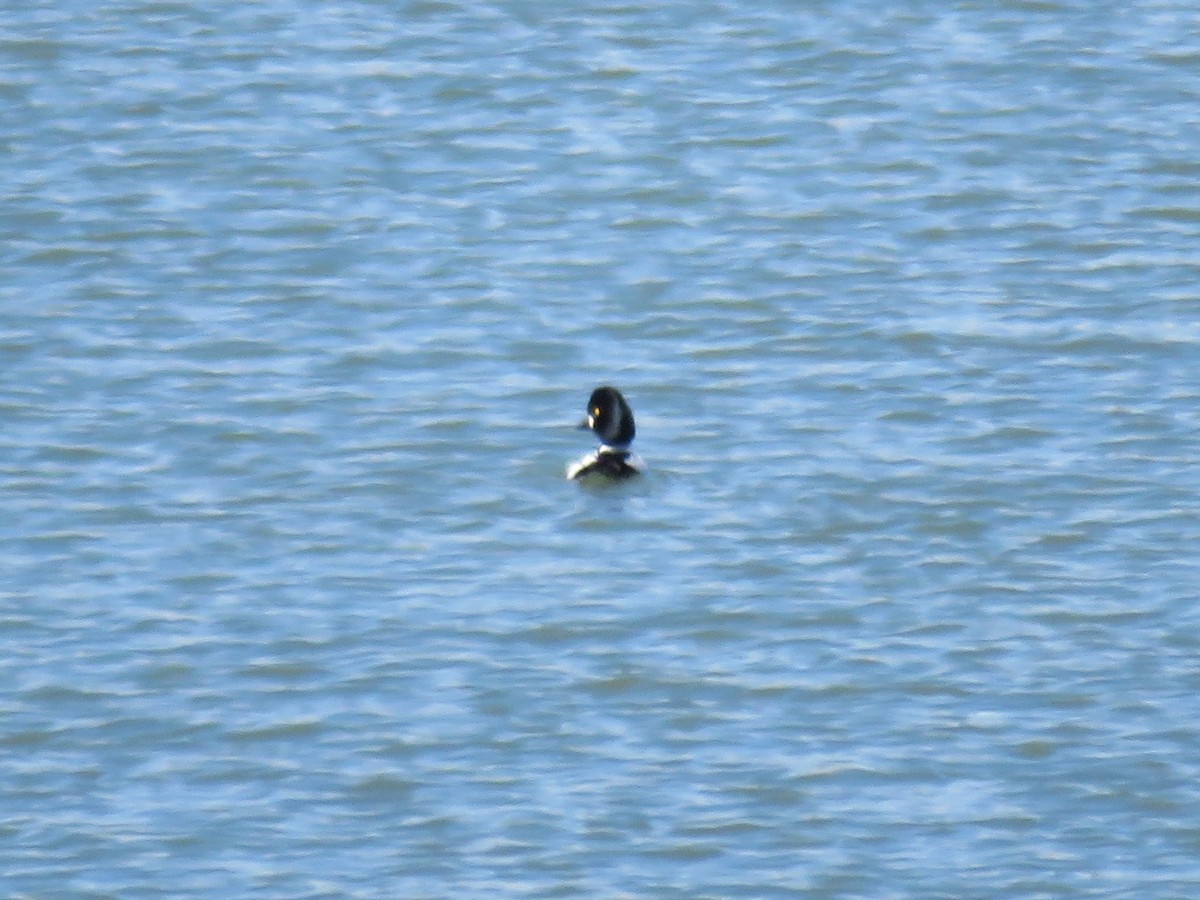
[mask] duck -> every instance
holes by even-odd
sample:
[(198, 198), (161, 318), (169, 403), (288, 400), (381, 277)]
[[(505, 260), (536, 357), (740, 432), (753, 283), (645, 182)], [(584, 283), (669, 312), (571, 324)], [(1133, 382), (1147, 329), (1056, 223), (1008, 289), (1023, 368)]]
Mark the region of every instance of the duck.
[(595, 433), (601, 443), (598, 449), (568, 466), (566, 474), (569, 481), (598, 476), (611, 480), (623, 480), (635, 477), (643, 472), (646, 464), (629, 449), (636, 433), (632, 409), (620, 391), (615, 387), (604, 385), (593, 390), (588, 401), (586, 415), (578, 427)]

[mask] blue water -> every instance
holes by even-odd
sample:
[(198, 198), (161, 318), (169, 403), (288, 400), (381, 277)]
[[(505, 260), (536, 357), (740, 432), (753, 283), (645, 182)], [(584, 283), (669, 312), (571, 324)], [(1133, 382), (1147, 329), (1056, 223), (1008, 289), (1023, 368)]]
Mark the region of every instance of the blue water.
[[(30, 3), (5, 10), (0, 60), (0, 894), (15, 897), (1185, 897), (1200, 894), (1200, 301), (1200, 16), (1183, 1), (900, 4), (297, 2), (186, 3)], [(635, 409), (647, 477), (617, 488), (566, 482), (563, 469), (592, 445), (573, 425), (598, 383), (620, 385)]]

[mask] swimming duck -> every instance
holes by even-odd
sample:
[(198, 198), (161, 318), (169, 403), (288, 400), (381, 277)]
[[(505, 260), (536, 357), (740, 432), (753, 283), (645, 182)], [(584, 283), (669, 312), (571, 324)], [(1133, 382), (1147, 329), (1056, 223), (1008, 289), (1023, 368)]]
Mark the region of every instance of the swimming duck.
[(628, 448), (636, 433), (632, 410), (619, 390), (608, 385), (597, 387), (589, 398), (586, 418), (578, 425), (582, 429), (593, 431), (601, 442), (600, 447), (594, 452), (571, 464), (567, 469), (567, 478), (572, 480), (594, 475), (620, 480), (635, 476), (644, 469), (644, 462)]

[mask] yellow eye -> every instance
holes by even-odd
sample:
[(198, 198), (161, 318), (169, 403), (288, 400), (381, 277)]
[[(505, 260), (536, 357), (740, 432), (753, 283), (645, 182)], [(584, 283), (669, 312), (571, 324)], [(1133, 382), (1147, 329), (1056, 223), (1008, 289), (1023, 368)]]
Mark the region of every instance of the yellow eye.
[(601, 413), (601, 408), (597, 406), (593, 408), (592, 413), (595, 416), (599, 416)]

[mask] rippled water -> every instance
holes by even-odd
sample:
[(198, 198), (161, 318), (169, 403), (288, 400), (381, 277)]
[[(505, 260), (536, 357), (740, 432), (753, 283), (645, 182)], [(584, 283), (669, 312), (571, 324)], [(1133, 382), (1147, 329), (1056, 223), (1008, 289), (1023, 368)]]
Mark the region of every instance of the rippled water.
[[(1200, 510), (1196, 464), (1200, 454), (1200, 17), (1186, 2), (791, 3), (184, 3), (33, 3), (8, 10), (0, 44), (0, 513), (0, 860), (5, 896), (713, 897), (1185, 897), (1200, 891)], [(593, 385), (617, 383), (634, 404), (648, 477), (620, 488), (580, 486), (562, 478), (590, 437), (570, 429)]]

